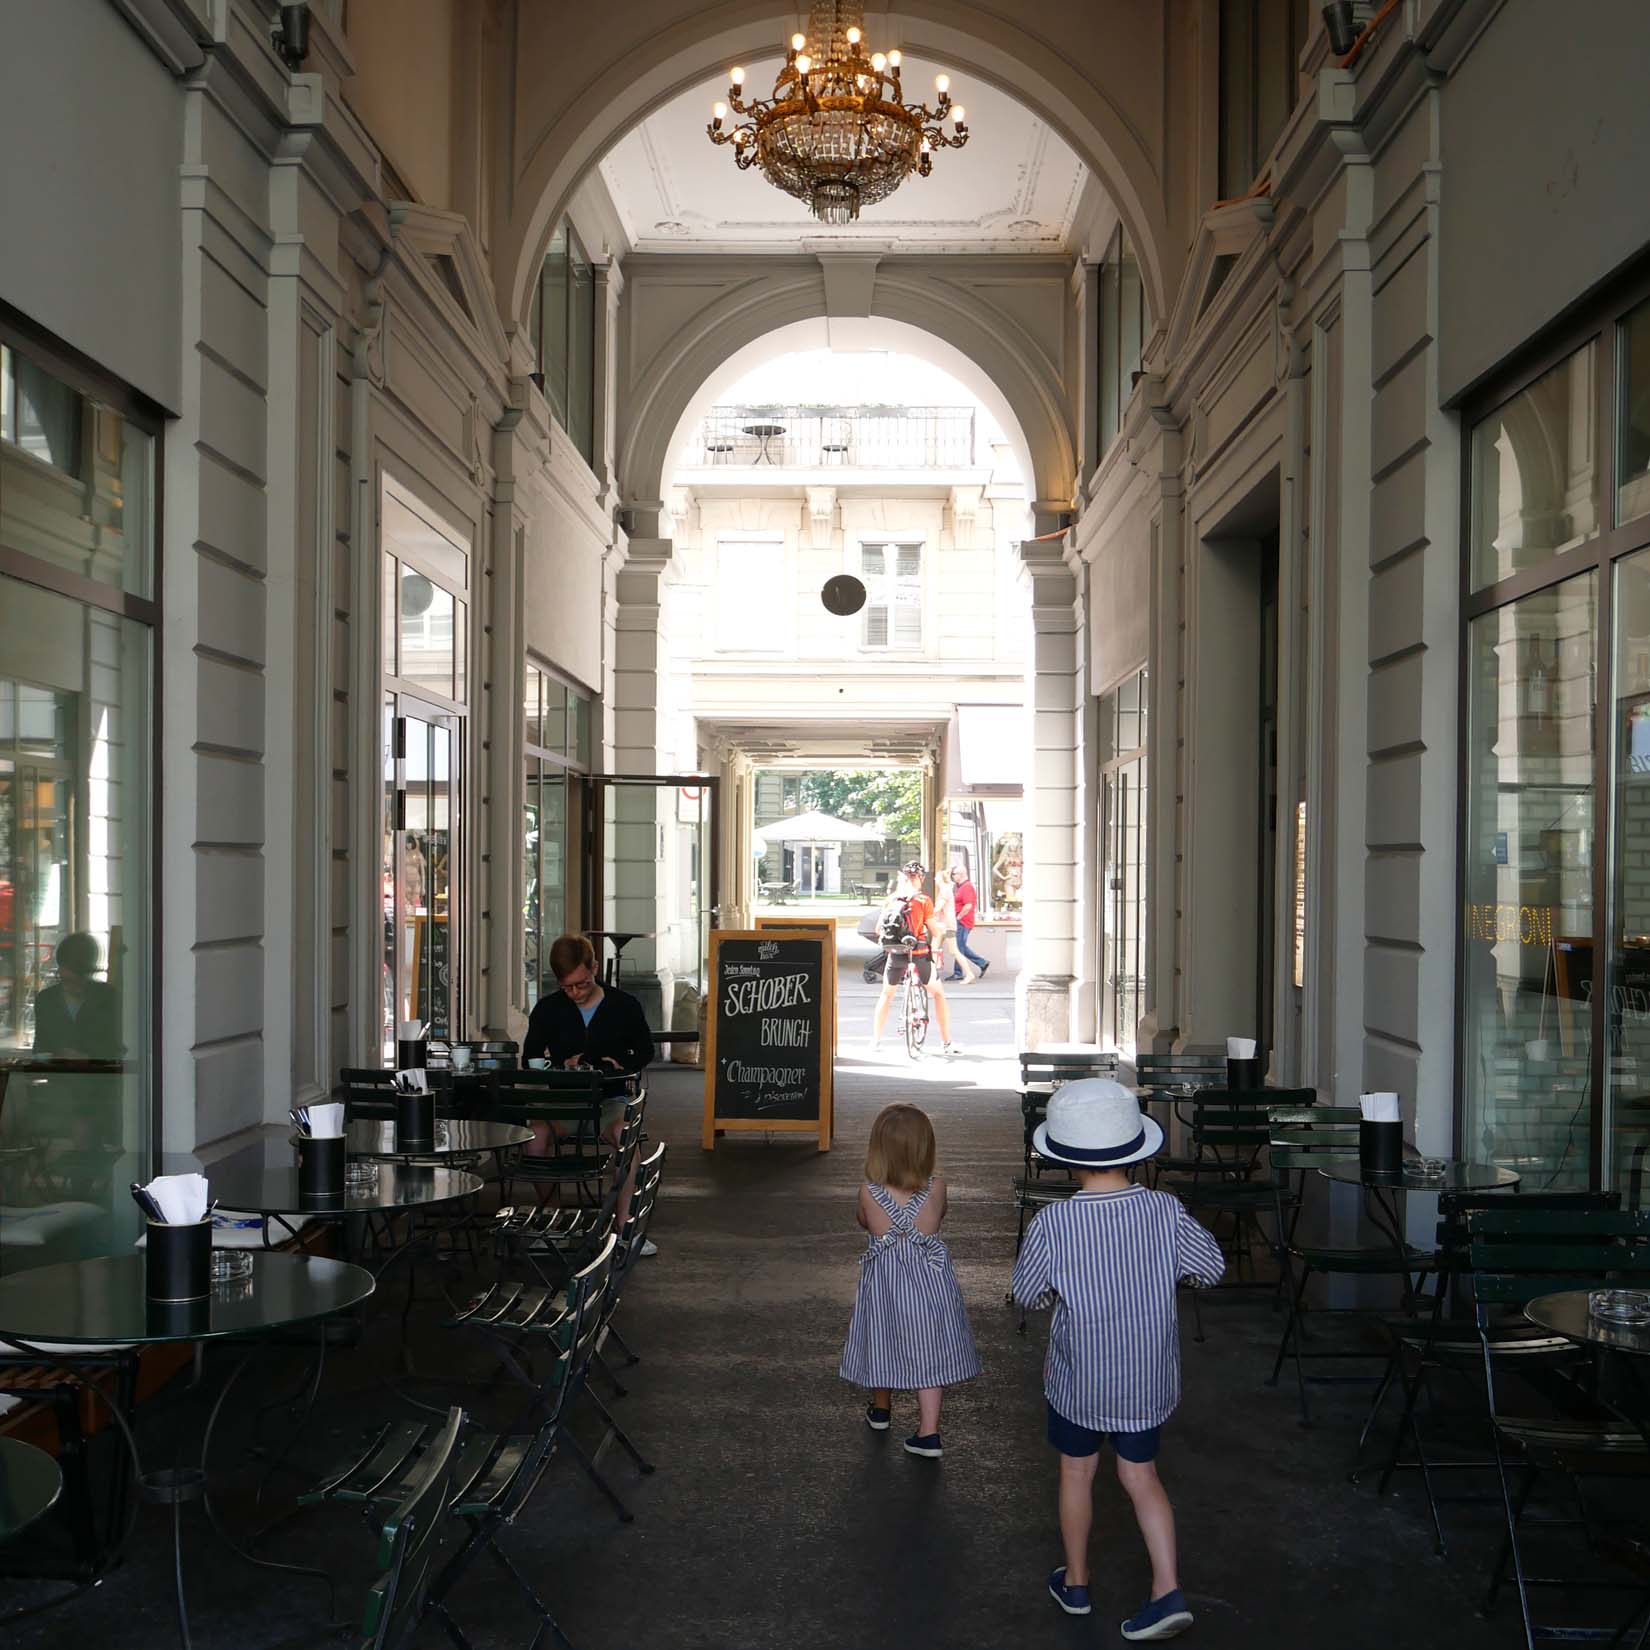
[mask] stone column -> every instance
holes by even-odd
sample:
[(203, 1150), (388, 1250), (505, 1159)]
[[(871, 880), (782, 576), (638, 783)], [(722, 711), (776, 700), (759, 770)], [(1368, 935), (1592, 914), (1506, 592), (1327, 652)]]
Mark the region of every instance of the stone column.
[(1026, 671), (1031, 761), (1026, 783), (1027, 811), (1024, 877), (1024, 964), (1019, 986), (1024, 1000), (1018, 1017), (1023, 1048), (1074, 1037), (1078, 952), (1078, 880), (1080, 833), (1078, 663), (1078, 587), (1064, 539), (1023, 542), (1021, 549), (1022, 568), (1031, 588), (1032, 633)]
[[(612, 772), (646, 776), (661, 772), (660, 752), (667, 739), (666, 706), (670, 660), (663, 620), (663, 604), (671, 562), (672, 541), (662, 538), (629, 538), (615, 581), (616, 609)], [(593, 850), (605, 855), (609, 873), (606, 906), (597, 925), (654, 934), (666, 927), (664, 862), (673, 815), (654, 788), (609, 786), (604, 838)], [(660, 967), (655, 944), (637, 939), (624, 954), (634, 981), (656, 977), (667, 1018), (673, 981)]]

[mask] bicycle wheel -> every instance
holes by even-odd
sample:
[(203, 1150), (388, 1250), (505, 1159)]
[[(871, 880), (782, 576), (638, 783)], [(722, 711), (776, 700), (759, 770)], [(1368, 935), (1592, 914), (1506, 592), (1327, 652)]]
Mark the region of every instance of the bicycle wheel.
[(925, 1039), (928, 1027), (929, 1013), (928, 990), (915, 978), (914, 969), (907, 980), (907, 1009), (905, 1017), (906, 1040), (908, 1056), (913, 1059), (917, 1058)]

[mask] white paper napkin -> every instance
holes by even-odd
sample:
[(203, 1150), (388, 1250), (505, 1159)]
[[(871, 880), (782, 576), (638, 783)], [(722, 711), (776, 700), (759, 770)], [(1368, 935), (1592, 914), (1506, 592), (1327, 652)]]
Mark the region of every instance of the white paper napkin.
[(402, 1041), (417, 1041), (423, 1037), (425, 1028), (423, 1022), (399, 1022), (397, 1029), (398, 1039)]
[(150, 1181), (145, 1189), (154, 1200), (167, 1224), (182, 1225), (199, 1223), (206, 1215), (209, 1195), (208, 1180), (198, 1172), (177, 1175), (161, 1176)]
[(1360, 1110), (1364, 1120), (1374, 1122), (1397, 1122), (1401, 1121), (1398, 1096), (1395, 1092), (1378, 1091), (1360, 1094)]
[(1226, 1045), (1228, 1059), (1249, 1059), (1254, 1057), (1256, 1050), (1256, 1043), (1254, 1039), (1228, 1037)]
[(396, 1088), (401, 1092), (426, 1092), (428, 1085), (427, 1070), (420, 1068), (411, 1068), (395, 1072)]
[(309, 1106), (310, 1132), (312, 1138), (337, 1138), (344, 1134), (345, 1106), (341, 1103), (320, 1103)]

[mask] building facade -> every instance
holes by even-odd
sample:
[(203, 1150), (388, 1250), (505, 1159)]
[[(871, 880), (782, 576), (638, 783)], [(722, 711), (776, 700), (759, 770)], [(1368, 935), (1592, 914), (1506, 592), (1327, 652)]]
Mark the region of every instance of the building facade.
[[(878, 29), (1033, 110), (1085, 171), (1062, 241), (1001, 221), (966, 244), (776, 237), (762, 249), (636, 245), (597, 162), (676, 89), (772, 51), (792, 13), (650, 0), (594, 14), (494, 0), (314, 0), (301, 41), (264, 0), (67, 0), (17, 8), (0, 79), (6, 151), (52, 159), (10, 171), (0, 269), (5, 464), (0, 475), (0, 775), (6, 787), (4, 1041), (30, 1053), (72, 933), (109, 1030), (91, 1057), (116, 1100), (24, 1074), (63, 1137), (102, 1129), (129, 1151), (194, 1148), (273, 1121), (380, 1053), (396, 1019), (511, 1035), (541, 986), (544, 934), (619, 911), (607, 867), (627, 861), (645, 911), (665, 793), (603, 780), (667, 774), (686, 754), (671, 708), (670, 586), (707, 543), (703, 489), (676, 516), (672, 466), (691, 425), (751, 360), (816, 342), (920, 348), (982, 397), (1015, 450), (1031, 518), (1013, 561), (1026, 781), (1024, 1033), (1166, 1046), (1256, 1034), (1287, 1081), (1400, 1091), (1423, 1149), (1461, 1143), (1574, 1180), (1630, 1174), (1642, 938), (1637, 914), (1645, 373), (1642, 28), (1630, 0), (1595, 0), (1557, 36), (1539, 5), (1443, 0), (1356, 7), (1360, 36), (1337, 58), (1314, 7), (1273, 0), (1053, 6), (1038, 19), (972, 0), (880, 13)], [(847, 542), (854, 500), (783, 500), (802, 557), (817, 515)], [(700, 748), (733, 819), (740, 761)], [(733, 868), (750, 846), (711, 828), (702, 850)]]

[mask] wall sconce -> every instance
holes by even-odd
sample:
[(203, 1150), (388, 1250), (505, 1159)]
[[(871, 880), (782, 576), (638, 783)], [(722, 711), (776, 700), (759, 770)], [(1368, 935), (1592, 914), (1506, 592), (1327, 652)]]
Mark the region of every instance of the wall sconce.
[(1343, 57), (1352, 49), (1358, 34), (1354, 11), (1353, 0), (1333, 0), (1322, 7), (1322, 14), (1333, 54), (1338, 58)]
[(276, 49), (291, 71), (298, 72), (307, 56), (310, 16), (308, 0), (298, 0), (298, 3), (282, 4), (272, 35)]

